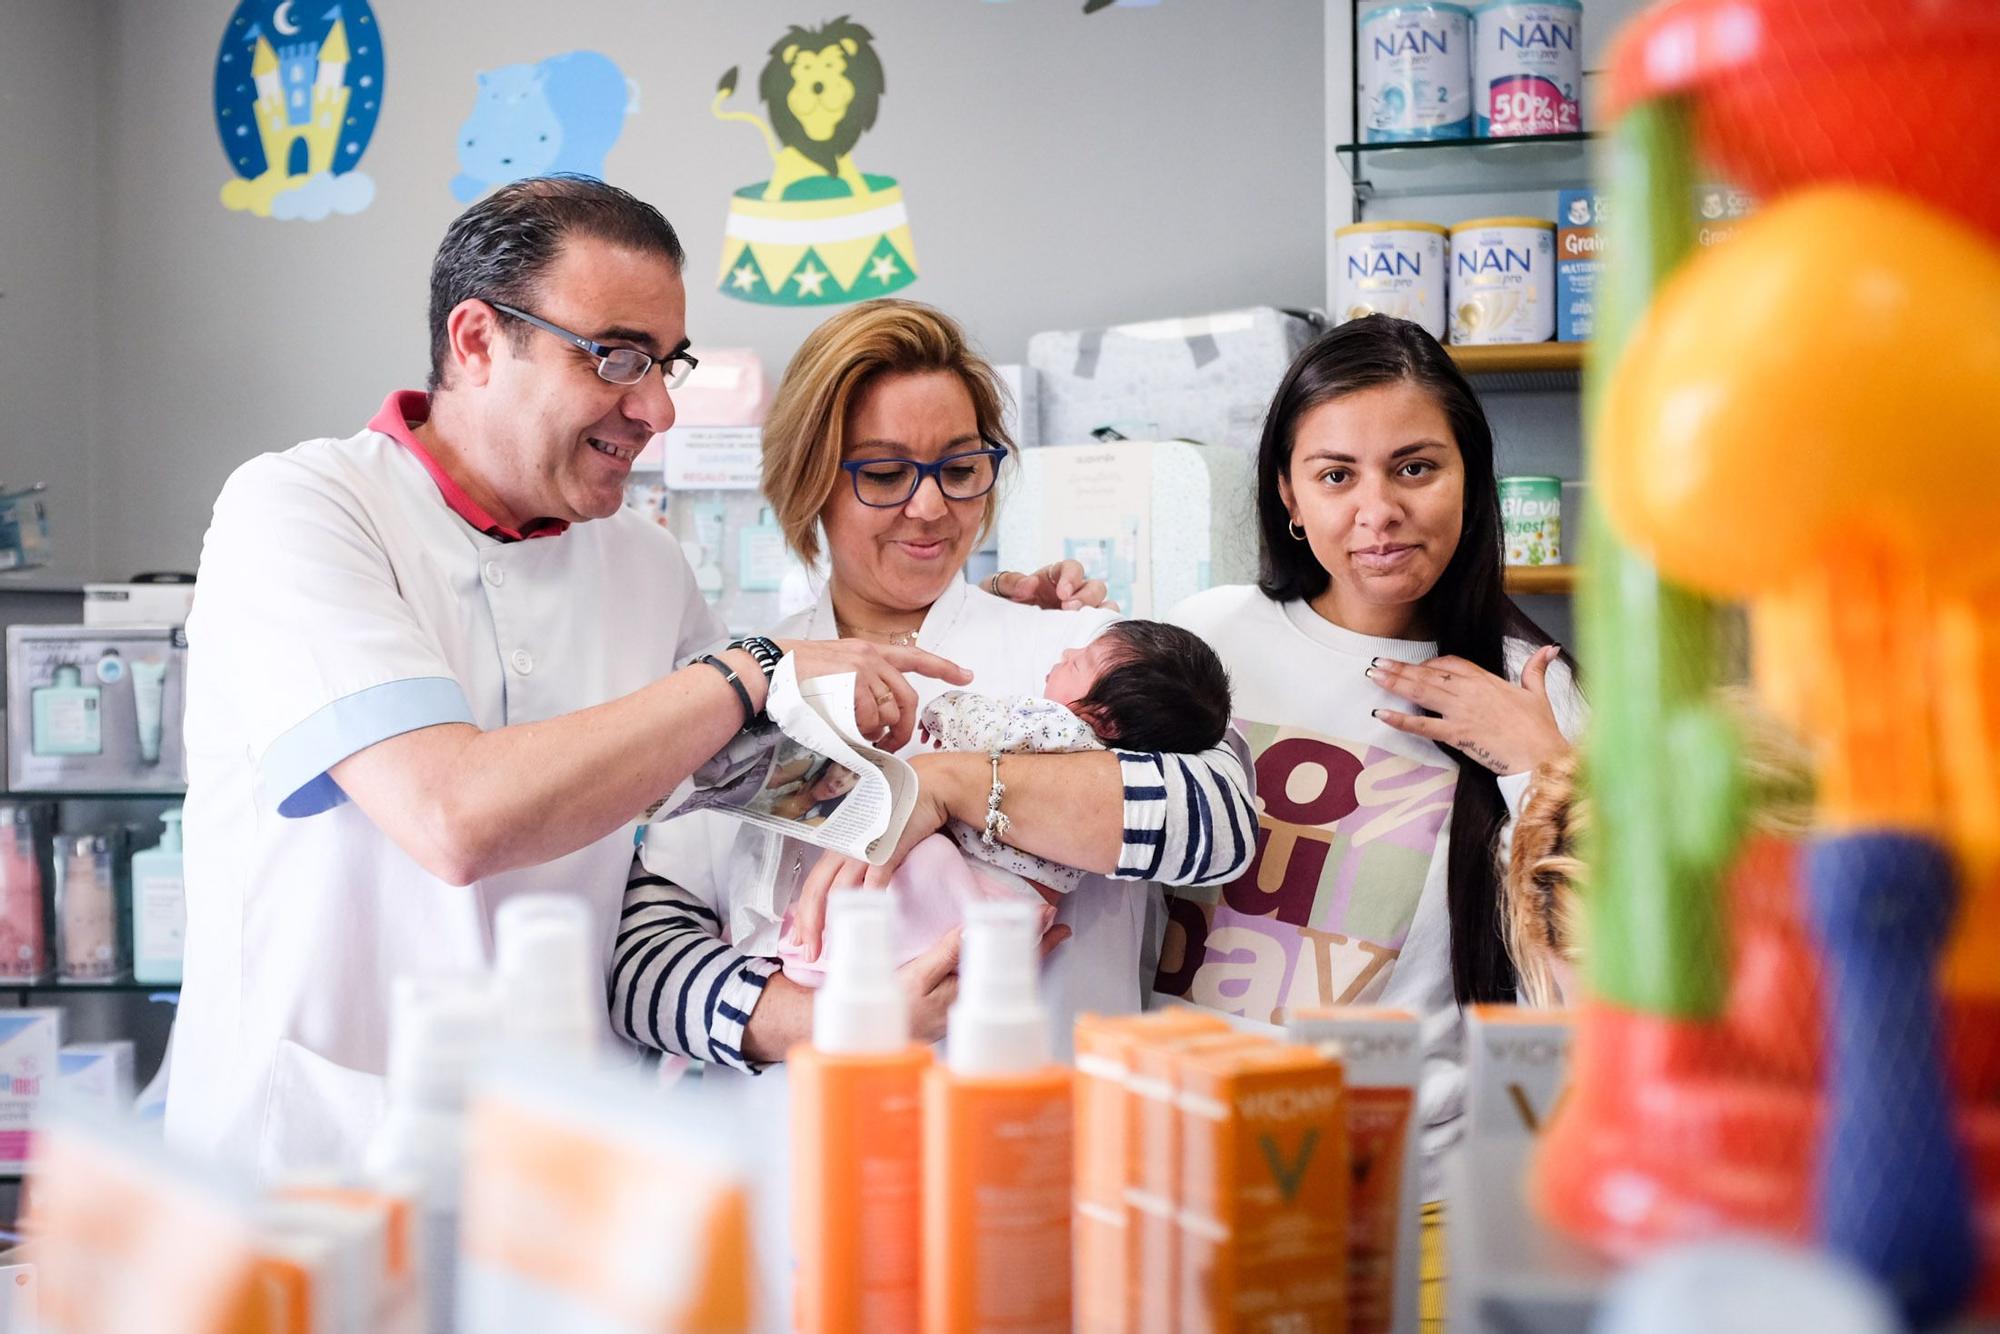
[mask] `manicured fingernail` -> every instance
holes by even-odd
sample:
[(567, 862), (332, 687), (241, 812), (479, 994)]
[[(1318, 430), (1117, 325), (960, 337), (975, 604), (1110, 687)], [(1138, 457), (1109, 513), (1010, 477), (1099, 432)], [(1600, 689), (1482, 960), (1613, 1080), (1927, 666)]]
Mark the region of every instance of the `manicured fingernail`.
[(1384, 711), (1380, 709), (1373, 709), (1371, 712), (1371, 716), (1378, 719), (1382, 717)]
[(1371, 658), (1370, 667), (1377, 667), (1382, 665), (1383, 661), (1380, 657)]
[(1364, 669), (1364, 676), (1372, 679), (1375, 668), (1371, 662), (1371, 665)]

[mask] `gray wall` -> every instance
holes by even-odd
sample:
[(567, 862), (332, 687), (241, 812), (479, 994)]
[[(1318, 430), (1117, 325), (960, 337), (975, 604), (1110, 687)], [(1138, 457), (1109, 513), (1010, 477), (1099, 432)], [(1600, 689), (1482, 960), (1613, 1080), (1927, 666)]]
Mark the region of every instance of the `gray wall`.
[(109, 111), (85, 73), (102, 59), (107, 26), (104, 8), (90, 0), (9, 0), (0, 7), (0, 485), (47, 482), (53, 535), (60, 557), (93, 574), (104, 462), (105, 399), (115, 389), (99, 358), (101, 156)]
[[(32, 272), (39, 302), (0, 300), (0, 370), (10, 476), (16, 440), (33, 441), (32, 469), (61, 485), (62, 561), (96, 574), (193, 565), (213, 497), (231, 468), (257, 452), (359, 428), (390, 388), (419, 384), (425, 367), (424, 282), (431, 250), (458, 206), (450, 194), (456, 128), (471, 107), (475, 71), (584, 47), (605, 52), (641, 85), (641, 107), (608, 160), (606, 176), (661, 205), (690, 248), (690, 330), (698, 346), (754, 345), (775, 374), (819, 315), (738, 304), (712, 291), (728, 194), (769, 172), (755, 132), (709, 116), (717, 76), (739, 64), (747, 101), (764, 53), (789, 22), (815, 23), (847, 10), (875, 31), (889, 83), (879, 122), (855, 153), (860, 166), (904, 183), (922, 278), (907, 293), (961, 315), (996, 360), (1019, 360), (1031, 332), (1261, 303), (1317, 306), (1324, 288), (1325, 137), (1321, 0), (1177, 0), (1083, 17), (1078, 0), (860, 0), (815, 5), (708, 0), (590, 6), (530, 0), (375, 0), (387, 63), (382, 121), (360, 165), (378, 187), (369, 209), (311, 224), (228, 213), (216, 197), (228, 171), (213, 128), (210, 83), (229, 0), (8, 0), (0, 72), (8, 116), (0, 128), (0, 265), (10, 288)], [(30, 338), (26, 312), (67, 312), (62, 329), (109, 371), (86, 390), (68, 361)]]

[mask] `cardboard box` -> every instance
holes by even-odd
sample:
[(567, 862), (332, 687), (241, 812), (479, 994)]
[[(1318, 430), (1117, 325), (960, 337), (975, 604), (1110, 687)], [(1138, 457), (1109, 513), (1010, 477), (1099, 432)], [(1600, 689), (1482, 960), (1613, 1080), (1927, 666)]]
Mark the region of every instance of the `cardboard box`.
[(1290, 1014), (1286, 1031), (1297, 1042), (1336, 1044), (1345, 1071), (1350, 1165), (1350, 1211), (1348, 1315), (1350, 1334), (1417, 1334), (1420, 1328), (1421, 1156), (1417, 1096), (1422, 1067), (1421, 1028), (1418, 1016), (1406, 1010), (1366, 1007), (1303, 1008)]
[(129, 1039), (110, 1042), (66, 1045), (58, 1053), (58, 1085), (66, 1097), (87, 1100), (106, 1110), (123, 1113), (131, 1108), (135, 1094), (134, 1045)]
[(1603, 265), (1600, 253), (1604, 195), (1596, 190), (1564, 190), (1558, 194), (1556, 292), (1558, 342), (1587, 341), (1593, 336), (1596, 290)]
[[(1594, 336), (1594, 316), (1602, 270), (1606, 195), (1596, 190), (1565, 190), (1558, 193), (1557, 226), (1557, 341), (1588, 341)], [(1693, 205), (1697, 244), (1704, 249), (1726, 241), (1755, 209), (1755, 199), (1749, 192), (1724, 184), (1706, 184), (1695, 187)]]
[(1181, 1164), (1177, 1331), (1287, 1330), (1303, 1334), (1343, 1334), (1348, 1329), (1346, 1308), (1350, 1178), (1344, 1086), (1341, 1063), (1313, 1047), (1277, 1044), (1260, 1047), (1189, 1053), (1180, 1064)]
[(51, 1091), (58, 1076), (63, 1012), (60, 1008), (36, 1008), (0, 1012), (0, 1170), (24, 1171), (30, 1154), (30, 1130), (45, 1097)]
[(1089, 330), (1038, 333), (1029, 340), (1028, 364), (1039, 373), (1040, 439), (1044, 445), (1072, 445), (1091, 440), (1097, 428), (1110, 427), (1129, 439), (1185, 439), (1230, 447), (1254, 456), (1270, 401), (1291, 361), (1319, 330), (1312, 317), (1267, 306), (1192, 318), (1164, 320)]
[(185, 582), (137, 583), (86, 583), (83, 587), (83, 624), (92, 627), (128, 626), (183, 626), (195, 597), (195, 583), (189, 580)]
[(1158, 617), (1186, 597), (1217, 584), (1247, 582), (1256, 576), (1257, 543), (1251, 458), (1234, 450), (1177, 441), (1126, 442), (1079, 446), (1047, 446), (1021, 454), (1021, 469), (1001, 511), (999, 523), (999, 567), (1029, 571), (1063, 558), (1078, 559), (1090, 577), (1106, 580), (1110, 596), (1129, 616)]
[(1572, 1036), (1572, 1015), (1568, 1010), (1541, 1010), (1510, 1005), (1481, 1004), (1467, 1007), (1467, 1146), (1503, 1140), (1528, 1140), (1539, 1136), (1552, 1117), (1567, 1087)]

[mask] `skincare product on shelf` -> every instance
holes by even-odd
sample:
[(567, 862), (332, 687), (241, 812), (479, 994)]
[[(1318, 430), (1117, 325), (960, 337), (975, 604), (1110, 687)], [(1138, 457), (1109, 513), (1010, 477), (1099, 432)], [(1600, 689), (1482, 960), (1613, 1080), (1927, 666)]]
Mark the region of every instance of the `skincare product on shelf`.
[(22, 1171), (30, 1157), (30, 1128), (44, 1099), (58, 1077), (63, 1013), (58, 1007), (0, 1011), (0, 1171)]
[(1467, 1047), (1466, 1144), (1472, 1147), (1497, 1141), (1519, 1141), (1537, 1138), (1553, 1116), (1567, 1087), (1573, 1024), (1569, 1011), (1512, 1005), (1482, 1004), (1466, 1007)]
[(57, 953), (59, 978), (65, 981), (108, 981), (126, 974), (125, 899), (121, 891), (125, 868), (120, 862), (124, 841), (121, 830), (62, 835), (57, 841), (56, 884)]
[(1038, 998), (1039, 916), (1025, 904), (982, 903), (967, 910), (958, 998), (949, 1010), (946, 1059), (924, 1074), (924, 1181), (923, 1328), (930, 1334), (957, 1334), (996, 1328), (1063, 1330), (1071, 1319), (1072, 1074), (1050, 1061), (1046, 1014)]
[(134, 1045), (129, 1039), (108, 1042), (66, 1045), (58, 1053), (58, 1086), (66, 1097), (86, 1099), (108, 1112), (121, 1113), (131, 1110), (134, 1094)]
[(385, 1188), (411, 1190), (417, 1200), (417, 1250), (427, 1329), (433, 1334), (447, 1334), (454, 1329), (459, 1213), (465, 1140), (465, 1108), (471, 1072), (497, 1027), (496, 999), (490, 981), (480, 974), (451, 977), (401, 978), (393, 987), (386, 1113), (367, 1151), (363, 1170), (369, 1180)]
[(562, 1070), (542, 1060), (507, 1059), (479, 1079), (468, 1107), (458, 1329), (486, 1334), (538, 1334), (587, 1330), (595, 1334), (653, 1334), (657, 1331), (746, 1331), (778, 1328), (753, 1309), (749, 1191), (746, 1178), (721, 1130), (687, 1114), (662, 1113), (656, 1087), (617, 1072)]
[(794, 1328), (804, 1334), (914, 1334), (919, 1325), (922, 1155), (921, 1080), (932, 1059), (929, 1047), (910, 1041), (908, 1002), (893, 955), (890, 895), (854, 889), (832, 893), (828, 906), (825, 983), (813, 1002), (813, 1039), (788, 1053), (792, 1138), (792, 1208), (796, 1283)]
[(1352, 1334), (1418, 1334), (1421, 1188), (1416, 1099), (1422, 1064), (1419, 1017), (1409, 1011), (1362, 1007), (1301, 1008), (1288, 1017), (1287, 1031), (1297, 1042), (1337, 1044), (1344, 1073), (1350, 1172), (1348, 1277), (1348, 1327)]
[(581, 897), (557, 893), (519, 895), (502, 903), (495, 915), (495, 983), (503, 1033), (510, 1042), (589, 1063), (598, 1057), (607, 1028), (602, 971), (593, 942), (591, 914)]
[(162, 701), (168, 664), (164, 658), (134, 660), (130, 667), (139, 754), (143, 764), (157, 764), (160, 760), (162, 732)]
[(32, 752), (44, 756), (95, 755), (102, 752), (102, 690), (96, 685), (84, 685), (80, 669), (75, 663), (58, 664), (49, 682), (32, 690)]
[(33, 803), (0, 803), (0, 981), (19, 983), (41, 981), (49, 972), (46, 832), (50, 823), (49, 807)]
[(1145, 1042), (1227, 1032), (1228, 1025), (1216, 1011), (1178, 1005), (1138, 1015), (1079, 1017), (1075, 1027), (1075, 1125), (1073, 1243), (1075, 1286), (1074, 1328), (1084, 1334), (1123, 1334), (1136, 1327), (1129, 1315), (1130, 1259), (1126, 1196), (1129, 1162), (1130, 1081), (1135, 1050)]
[(1192, 1332), (1279, 1329), (1307, 1334), (1345, 1334), (1349, 1229), (1349, 1170), (1346, 1111), (1341, 1065), (1327, 1053), (1300, 1045), (1270, 1045), (1187, 1053), (1178, 1067), (1182, 1150), (1178, 1319), (1174, 1329)]
[(158, 845), (132, 855), (132, 915), (133, 975), (137, 982), (177, 985), (182, 979), (186, 913), (181, 836), (182, 808), (176, 807), (162, 813), (163, 833)]

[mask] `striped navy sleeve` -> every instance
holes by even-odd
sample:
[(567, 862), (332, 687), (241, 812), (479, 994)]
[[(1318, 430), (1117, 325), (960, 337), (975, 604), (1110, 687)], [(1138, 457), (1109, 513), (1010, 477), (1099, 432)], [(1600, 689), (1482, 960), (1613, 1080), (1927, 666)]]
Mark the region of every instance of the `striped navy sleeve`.
[(717, 914), (695, 894), (649, 871), (636, 856), (628, 880), (610, 971), (608, 999), (612, 1028), (621, 1036), (641, 1046), (758, 1074), (764, 1067), (746, 1060), (741, 1051), (745, 1026), (771, 975), (778, 971), (779, 960), (741, 954), (725, 942)]
[(1248, 750), (1233, 729), (1221, 744), (1197, 756), (1162, 755), (1156, 752), (1117, 751), (1124, 783), (1124, 838), (1116, 877), (1180, 885), (1208, 885), (1232, 881), (1248, 864), (1254, 849), (1256, 822)]

